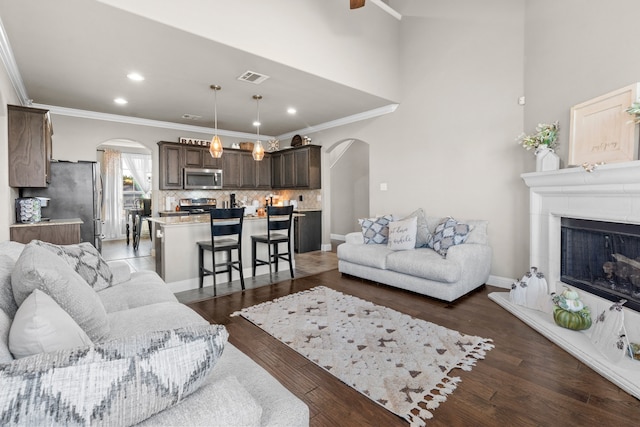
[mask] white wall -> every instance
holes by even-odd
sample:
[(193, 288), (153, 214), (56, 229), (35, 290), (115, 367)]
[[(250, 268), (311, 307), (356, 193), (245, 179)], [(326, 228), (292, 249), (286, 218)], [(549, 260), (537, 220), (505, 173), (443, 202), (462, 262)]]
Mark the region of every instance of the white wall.
[[(347, 146), (344, 151), (339, 144), (331, 152), (330, 178), (332, 183), (330, 195), (331, 206), (330, 221), (330, 235), (343, 236), (350, 232), (360, 230), (356, 219), (368, 216), (369, 212), (369, 145), (361, 141), (346, 141), (341, 144)], [(337, 151), (337, 159), (332, 155)]]
[(0, 65), (0, 207), (0, 242), (9, 239), (9, 225), (14, 223), (15, 216), (14, 201), (18, 194), (15, 190), (9, 187), (8, 174), (8, 138), (7, 115), (7, 104), (19, 104), (19, 99), (9, 79), (8, 75), (4, 66)]
[(560, 124), (559, 146), (558, 152), (565, 166), (568, 158), (568, 149), (570, 118), (570, 108), (574, 105), (640, 81), (640, 56), (637, 51), (638, 41), (638, 18), (640, 14), (640, 3), (636, 0), (591, 0), (587, 2), (579, 0), (528, 0), (526, 4), (526, 38), (525, 87), (527, 100), (525, 123), (527, 133), (533, 131), (537, 123), (559, 120)]
[[(400, 106), (393, 114), (311, 135), (314, 142), (327, 146), (350, 137), (370, 143), (370, 215), (390, 213), (405, 215), (422, 206), (428, 215), (489, 220), (490, 242), (494, 250), (492, 275), (514, 278), (528, 269), (528, 193), (519, 175), (533, 165), (533, 159), (513, 141), (522, 129), (523, 111), (516, 101), (523, 92), (524, 24), (524, 1), (488, 0), (480, 4), (472, 0), (436, 0), (422, 3), (421, 16), (404, 17), (402, 21), (401, 64), (402, 97)], [(387, 183), (388, 191), (380, 191), (380, 183)], [(331, 192), (338, 184), (331, 182)]]

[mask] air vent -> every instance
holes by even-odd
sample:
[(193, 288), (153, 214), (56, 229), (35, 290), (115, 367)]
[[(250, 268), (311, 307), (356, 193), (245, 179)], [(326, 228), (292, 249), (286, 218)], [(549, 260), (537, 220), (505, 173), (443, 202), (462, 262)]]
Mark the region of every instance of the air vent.
[(198, 120), (202, 118), (202, 116), (190, 114), (183, 114), (182, 117), (183, 119), (192, 120)]
[(247, 71), (240, 76), (239, 75), (238, 80), (244, 81), (255, 84), (259, 84), (263, 82), (267, 79), (269, 78), (269, 76), (251, 71)]

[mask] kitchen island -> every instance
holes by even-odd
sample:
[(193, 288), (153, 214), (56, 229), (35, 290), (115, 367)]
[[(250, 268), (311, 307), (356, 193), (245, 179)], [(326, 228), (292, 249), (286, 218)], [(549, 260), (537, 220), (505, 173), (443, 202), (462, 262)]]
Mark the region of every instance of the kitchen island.
[[(198, 253), (197, 241), (211, 240), (210, 218), (208, 214), (200, 215), (157, 217), (150, 218), (154, 225), (154, 235), (156, 266), (157, 273), (166, 281), (173, 292), (199, 288)], [(266, 234), (267, 230), (267, 216), (245, 216), (243, 221), (242, 252), (243, 272), (245, 279), (252, 276), (251, 260), (251, 235)], [(267, 259), (267, 245), (257, 245), (258, 258)], [(211, 252), (205, 251), (204, 262), (206, 268), (211, 268)], [(256, 275), (269, 274), (268, 266), (257, 266)], [(287, 262), (280, 260), (278, 265), (279, 271), (288, 272), (289, 266)], [(220, 273), (217, 278), (218, 284), (228, 282), (227, 273)], [(205, 277), (204, 286), (212, 286), (212, 277)], [(233, 271), (233, 280), (239, 280), (238, 272)], [(293, 233), (290, 251), (293, 256)], [(223, 253), (217, 253), (216, 257), (227, 256)], [(295, 268), (295, 258), (293, 262)]]

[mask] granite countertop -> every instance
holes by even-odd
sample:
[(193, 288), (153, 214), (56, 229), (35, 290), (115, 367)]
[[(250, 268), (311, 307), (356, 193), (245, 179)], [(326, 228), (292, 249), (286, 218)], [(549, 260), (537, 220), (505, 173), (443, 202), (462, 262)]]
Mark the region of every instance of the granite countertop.
[[(180, 225), (199, 224), (210, 223), (210, 216), (207, 214), (203, 214), (199, 215), (177, 216), (153, 217), (148, 219), (159, 224), (165, 225)], [(244, 221), (266, 220), (266, 216), (260, 217), (251, 215), (244, 217)]]
[(18, 223), (10, 225), (10, 227), (28, 227), (36, 226), (59, 225), (65, 225), (82, 224), (85, 222), (78, 218), (74, 218), (72, 219), (53, 219), (32, 223)]

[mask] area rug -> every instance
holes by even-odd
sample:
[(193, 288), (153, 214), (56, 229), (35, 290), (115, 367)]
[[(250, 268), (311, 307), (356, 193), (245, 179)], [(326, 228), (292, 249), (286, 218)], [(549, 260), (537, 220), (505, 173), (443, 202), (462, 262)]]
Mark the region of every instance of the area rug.
[(490, 339), (467, 335), (325, 287), (321, 286), (243, 309), (231, 315), (240, 315), (383, 407), (406, 420), (413, 426), (425, 426), (425, 420), (432, 418), (432, 410), (438, 407), (456, 387), (461, 378), (448, 375), (455, 367), (469, 372), (478, 359), (483, 359), (486, 352), (494, 347)]

